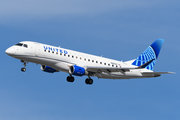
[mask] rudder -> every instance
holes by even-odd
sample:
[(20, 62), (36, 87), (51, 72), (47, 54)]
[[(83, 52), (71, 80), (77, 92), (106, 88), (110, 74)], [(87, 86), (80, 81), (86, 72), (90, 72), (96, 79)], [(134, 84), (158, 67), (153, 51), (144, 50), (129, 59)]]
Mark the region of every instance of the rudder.
[(150, 45), (136, 60), (132, 63), (132, 65), (139, 66), (140, 66), (150, 61), (150, 60), (154, 59), (149, 65), (145, 67), (146, 69), (153, 70), (154, 66), (160, 52), (162, 45), (164, 41), (163, 39), (158, 39)]

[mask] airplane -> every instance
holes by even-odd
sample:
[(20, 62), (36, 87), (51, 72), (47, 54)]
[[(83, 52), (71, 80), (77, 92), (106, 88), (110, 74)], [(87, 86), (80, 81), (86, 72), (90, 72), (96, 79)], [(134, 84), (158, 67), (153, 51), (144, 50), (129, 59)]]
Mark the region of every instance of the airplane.
[(76, 76), (83, 76), (85, 75), (89, 77), (85, 80), (85, 83), (89, 85), (93, 84), (93, 79), (90, 77), (95, 77), (109, 79), (122, 79), (143, 78), (147, 78), (158, 77), (162, 75), (160, 74), (171, 74), (174, 72), (154, 72), (153, 69), (154, 67), (160, 52), (162, 45), (164, 41), (163, 39), (157, 39), (136, 59), (131, 60), (123, 62), (121, 61), (111, 59), (84, 53), (71, 50), (63, 48), (40, 43), (37, 42), (25, 41), (20, 42), (8, 48), (5, 52), (8, 55), (17, 59), (20, 59), (24, 66), (21, 70), (23, 72), (27, 71), (26, 70), (26, 65), (29, 61), (30, 62), (38, 64), (41, 64), (41, 70), (45, 72), (52, 73), (62, 71), (67, 73), (70, 75), (66, 78), (68, 82), (74, 82), (74, 78), (73, 75)]

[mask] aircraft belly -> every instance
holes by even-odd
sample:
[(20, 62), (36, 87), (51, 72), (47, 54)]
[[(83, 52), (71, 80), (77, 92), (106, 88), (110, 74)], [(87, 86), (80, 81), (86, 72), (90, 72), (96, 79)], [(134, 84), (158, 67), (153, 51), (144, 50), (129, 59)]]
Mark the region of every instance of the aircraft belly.
[(68, 63), (63, 62), (59, 62), (53, 65), (53, 67), (54, 69), (65, 72), (69, 72), (69, 68)]

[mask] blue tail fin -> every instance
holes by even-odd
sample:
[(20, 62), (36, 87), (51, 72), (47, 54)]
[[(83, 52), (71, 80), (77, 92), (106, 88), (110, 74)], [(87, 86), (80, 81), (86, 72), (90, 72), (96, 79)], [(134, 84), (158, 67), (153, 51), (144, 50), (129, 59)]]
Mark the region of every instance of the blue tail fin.
[(160, 52), (162, 45), (164, 41), (163, 39), (158, 39), (153, 43), (139, 56), (132, 64), (133, 65), (140, 66), (152, 60), (153, 60), (149, 65), (145, 67), (146, 69), (153, 70), (154, 66)]

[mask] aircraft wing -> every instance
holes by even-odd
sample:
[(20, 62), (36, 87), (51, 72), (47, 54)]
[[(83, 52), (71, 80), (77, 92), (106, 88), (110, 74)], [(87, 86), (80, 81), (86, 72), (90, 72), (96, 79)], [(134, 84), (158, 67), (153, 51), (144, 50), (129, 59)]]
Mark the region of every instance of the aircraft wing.
[[(123, 67), (119, 68), (115, 67), (99, 67), (87, 66), (86, 69), (87, 71), (92, 72), (105, 72), (109, 73), (112, 72), (123, 72), (130, 71), (130, 69), (143, 69), (139, 67)], [(141, 72), (142, 74), (149, 75), (160, 76), (162, 74), (174, 74), (174, 72)]]
[(142, 72), (140, 73), (147, 74), (176, 74), (173, 72)]
[[(87, 66), (86, 69), (87, 71), (94, 72), (123, 72), (130, 71), (130, 69), (142, 69), (149, 65), (151, 62), (155, 60), (156, 59), (153, 59), (149, 61), (140, 66), (128, 67), (119, 67), (121, 68), (117, 67), (119, 68), (115, 67), (97, 67)], [(155, 74), (160, 74), (161, 73), (157, 73)], [(162, 71), (161, 74), (163, 74)], [(156, 73), (152, 73), (154, 74)]]
[(160, 75), (162, 74), (176, 74), (173, 72), (141, 72), (142, 74), (147, 75), (162, 76)]
[(138, 67), (123, 67), (119, 68), (115, 67), (97, 67), (87, 66), (86, 69), (87, 71), (92, 72), (109, 72), (107, 73), (114, 72), (125, 72), (130, 70), (131, 69), (135, 69)]

